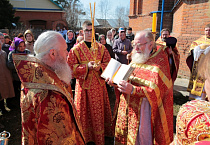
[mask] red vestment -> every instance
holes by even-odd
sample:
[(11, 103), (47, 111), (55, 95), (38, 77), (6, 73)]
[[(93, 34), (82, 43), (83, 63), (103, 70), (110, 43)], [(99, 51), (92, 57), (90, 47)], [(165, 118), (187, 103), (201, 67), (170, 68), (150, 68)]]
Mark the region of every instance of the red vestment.
[(76, 110), (74, 106), (70, 84), (68, 85), (61, 81), (54, 72), (46, 65), (41, 62), (33, 56), (23, 55), (13, 55), (14, 63), (18, 74), (24, 88), (21, 93), (21, 105), (22, 127), (22, 144), (27, 145), (41, 145), (48, 144), (57, 145), (66, 144), (64, 145), (73, 144), (80, 145), (84, 143), (81, 126), (79, 120)]
[(106, 87), (105, 82), (100, 76), (102, 71), (88, 70), (88, 62), (93, 61), (101, 61), (101, 70), (103, 71), (106, 67), (110, 59), (111, 59), (108, 50), (102, 45), (96, 42), (96, 51), (88, 48), (84, 41), (80, 42), (80, 43), (70, 50), (68, 57), (68, 62), (70, 66), (73, 71), (73, 75), (76, 79), (75, 95), (74, 102), (78, 112), (82, 126), (85, 138), (85, 143), (92, 141), (96, 143), (96, 145), (100, 145), (104, 144), (104, 136), (113, 136), (113, 132), (111, 129), (111, 112), (108, 95)]
[[(177, 46), (176, 47), (172, 49), (172, 54), (169, 54), (169, 47), (162, 47), (165, 52), (168, 56), (168, 59), (170, 59), (170, 56), (173, 60), (173, 62), (171, 66), (170, 65), (170, 70), (171, 76), (173, 83), (174, 83), (177, 77), (178, 72), (179, 68), (180, 58), (180, 54), (179, 54)], [(156, 45), (165, 46), (166, 46), (166, 42), (162, 41), (161, 38), (162, 37), (159, 37), (156, 42)]]
[(167, 55), (164, 53), (162, 48), (161, 48), (151, 56), (146, 63), (142, 64), (136, 64), (131, 62), (131, 64), (135, 69), (132, 74), (129, 78), (129, 80), (134, 86), (134, 90), (132, 95), (127, 95), (123, 94), (120, 96), (120, 100), (118, 110), (115, 131), (115, 143), (120, 145), (124, 144), (135, 145), (137, 134), (139, 129), (140, 119), (141, 114), (140, 113), (141, 104), (143, 97), (147, 98), (151, 107), (151, 128), (147, 128), (152, 130), (152, 135), (154, 140), (154, 144), (164, 145), (168, 145), (173, 139), (173, 90), (169, 67), (168, 62)]

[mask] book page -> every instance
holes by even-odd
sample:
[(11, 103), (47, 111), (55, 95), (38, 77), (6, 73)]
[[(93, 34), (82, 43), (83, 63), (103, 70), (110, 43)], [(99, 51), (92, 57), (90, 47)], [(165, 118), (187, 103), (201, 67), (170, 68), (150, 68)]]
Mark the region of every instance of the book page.
[(105, 78), (110, 78), (111, 80), (112, 77), (121, 65), (121, 63), (116, 60), (112, 58), (111, 59), (108, 64), (106, 68), (103, 72), (101, 76), (102, 78), (107, 79)]
[(131, 65), (130, 67), (130, 65), (122, 64), (116, 75), (113, 80), (113, 82), (118, 85), (119, 85), (119, 83), (122, 79), (123, 81), (125, 77), (128, 72), (130, 72)]

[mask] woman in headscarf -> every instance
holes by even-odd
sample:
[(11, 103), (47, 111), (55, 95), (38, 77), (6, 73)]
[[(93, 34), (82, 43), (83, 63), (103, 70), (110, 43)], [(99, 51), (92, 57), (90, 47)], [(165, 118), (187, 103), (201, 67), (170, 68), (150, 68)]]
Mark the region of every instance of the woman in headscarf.
[(99, 37), (99, 42), (105, 46), (109, 52), (109, 53), (111, 57), (111, 58), (115, 58), (115, 55), (112, 48), (109, 44), (106, 43), (106, 39), (104, 34), (101, 34)]
[(29, 54), (30, 52), (29, 50), (25, 49), (25, 44), (24, 40), (21, 39), (17, 37), (15, 37), (14, 40), (14, 45), (15, 49), (11, 51), (10, 52), (8, 56), (8, 60), (7, 65), (10, 70), (11, 70), (13, 79), (13, 83), (15, 94), (15, 98), (19, 99), (20, 97), (20, 89), (21, 83), (15, 68), (12, 55), (15, 54)]
[(30, 50), (30, 53), (33, 54), (34, 54), (34, 48), (33, 50), (35, 39), (34, 41), (34, 37), (31, 31), (32, 30), (26, 30), (24, 34), (25, 41), (26, 49)]
[(73, 47), (76, 42), (75, 36), (73, 31), (72, 30), (68, 30), (66, 35), (67, 37), (66, 36), (67, 49), (68, 53), (72, 47)]
[(15, 39), (14, 41), (15, 38), (19, 38), (25, 41), (24, 38), (23, 34), (21, 33), (20, 32), (17, 36), (17, 37), (14, 38), (11, 44), (9, 48), (9, 51), (15, 50)]

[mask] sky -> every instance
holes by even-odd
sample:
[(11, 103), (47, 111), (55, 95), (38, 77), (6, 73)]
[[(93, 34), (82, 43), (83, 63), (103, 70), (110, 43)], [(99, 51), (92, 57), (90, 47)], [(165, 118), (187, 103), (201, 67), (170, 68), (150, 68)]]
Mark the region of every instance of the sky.
[(96, 1), (92, 0), (80, 0), (80, 2), (83, 6), (85, 9), (84, 11), (88, 14), (90, 15), (90, 7), (89, 3), (91, 3), (92, 11), (93, 11), (94, 2), (96, 2), (95, 15), (96, 18), (100, 18), (102, 17), (100, 4), (101, 2), (102, 1), (108, 2), (109, 4), (109, 12), (107, 12), (107, 19), (114, 19), (115, 17), (114, 18), (115, 12), (115, 10), (118, 6), (128, 8), (130, 7), (130, 0), (95, 0)]

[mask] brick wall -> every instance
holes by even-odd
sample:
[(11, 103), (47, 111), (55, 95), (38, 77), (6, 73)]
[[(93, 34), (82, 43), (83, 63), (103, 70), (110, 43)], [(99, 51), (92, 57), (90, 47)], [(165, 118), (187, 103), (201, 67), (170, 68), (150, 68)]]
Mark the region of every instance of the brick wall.
[[(134, 34), (135, 32), (149, 28), (152, 28), (152, 19), (153, 21), (152, 14), (149, 13), (153, 11), (158, 11), (162, 10), (162, 0), (156, 1), (158, 0), (149, 0), (145, 1), (141, 0), (130, 0), (130, 7), (129, 26), (133, 28), (133, 30)], [(169, 28), (170, 30), (172, 29), (172, 25), (173, 15), (172, 13), (164, 13), (163, 22), (163, 28)], [(174, 4), (174, 0), (165, 0), (165, 4), (164, 7), (165, 11), (167, 11), (171, 10)], [(157, 31), (158, 33), (160, 29), (161, 13), (158, 13), (157, 16)], [(138, 7), (141, 7), (142, 10), (139, 12), (141, 12), (139, 15), (138, 11), (139, 13)], [(140, 5), (138, 5), (138, 2), (140, 2)], [(160, 35), (158, 34), (157, 34), (158, 36)]]
[[(209, 0), (184, 0), (170, 13), (164, 13), (163, 28), (168, 28), (173, 32), (170, 34), (178, 39), (177, 45), (180, 53), (180, 66), (178, 74), (179, 76), (189, 78), (190, 72), (186, 64), (186, 59), (189, 53), (191, 43), (203, 35), (204, 35), (204, 28), (206, 24), (210, 23), (210, 12), (209, 7), (210, 3)], [(134, 33), (138, 31), (143, 30), (147, 28), (152, 28), (152, 15), (148, 13), (152, 11), (157, 11), (162, 9), (162, 0), (157, 1), (151, 0), (143, 1), (142, 10), (142, 14), (133, 14), (134, 2), (136, 0), (130, 0), (130, 7), (129, 26), (133, 28)], [(165, 0), (164, 8), (166, 12), (172, 9), (176, 1), (174, 0)], [(160, 26), (161, 17), (161, 13), (157, 13), (157, 32), (159, 32)]]
[(209, 14), (209, 4), (208, 0), (192, 0), (194, 1), (187, 0), (183, 0), (183, 1), (174, 11), (173, 30), (171, 35), (177, 38), (178, 42), (179, 43), (177, 43), (180, 54), (180, 67), (178, 75), (180, 76), (189, 78), (190, 74), (190, 72), (186, 64), (186, 59), (189, 53), (191, 43), (203, 35), (204, 35), (204, 28), (206, 24), (210, 23)]
[(25, 27), (30, 28), (29, 23), (30, 20), (43, 20), (47, 22), (46, 25), (46, 29), (55, 29), (55, 25), (57, 22), (62, 23), (66, 26), (67, 26), (67, 25), (66, 21), (64, 17), (64, 13), (62, 12), (41, 12), (25, 11), (16, 11), (15, 16), (20, 16), (20, 22), (22, 22), (27, 26)]

